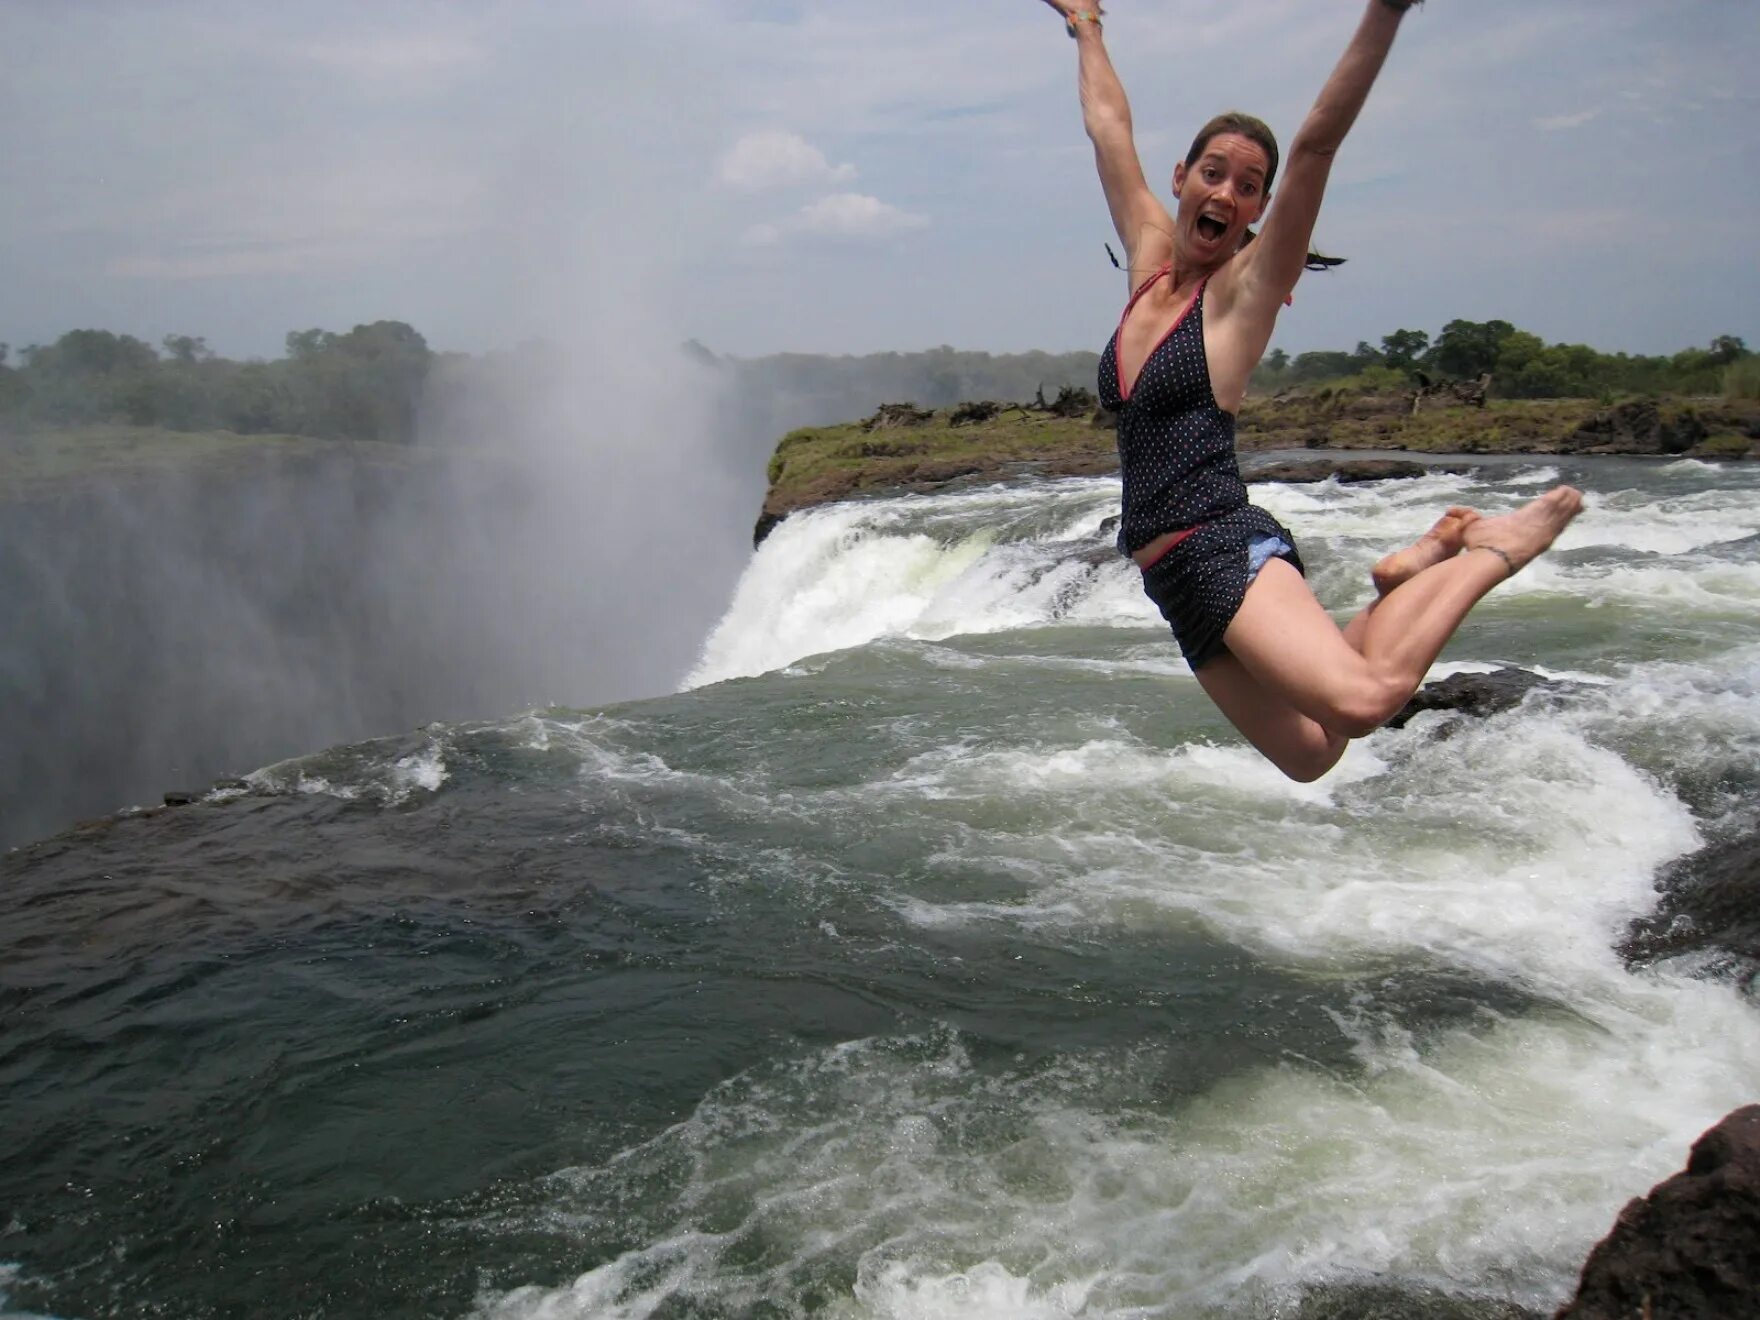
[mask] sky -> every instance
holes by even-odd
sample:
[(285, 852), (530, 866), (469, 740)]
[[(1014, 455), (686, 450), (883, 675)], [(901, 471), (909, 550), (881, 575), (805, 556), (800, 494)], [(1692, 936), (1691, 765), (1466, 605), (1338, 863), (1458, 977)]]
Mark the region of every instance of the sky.
[[(225, 356), (280, 356), (288, 330), (403, 319), (439, 349), (478, 353), (571, 333), (585, 321), (602, 340), (626, 323), (725, 353), (1100, 349), (1126, 293), (1102, 246), (1113, 238), (1075, 100), (1075, 48), (1041, 0), (599, 0), (479, 3), (158, 3), (153, 0), (0, 0), (0, 340), (17, 347), (90, 326), (138, 335), (199, 334)], [(1412, 14), (1334, 173), (1315, 241), (1350, 264), (1303, 282), (1272, 343), (1292, 353), (1499, 317), (1542, 336), (1618, 352), (1667, 353), (1732, 333), (1760, 346), (1760, 92), (1760, 10), (1745, 0), (1434, 0)], [(1160, 190), (1201, 122), (1223, 108), (1262, 115), (1287, 143), (1362, 11), (1354, 0), (1113, 0), (1105, 35), (1131, 99), (1146, 174)]]

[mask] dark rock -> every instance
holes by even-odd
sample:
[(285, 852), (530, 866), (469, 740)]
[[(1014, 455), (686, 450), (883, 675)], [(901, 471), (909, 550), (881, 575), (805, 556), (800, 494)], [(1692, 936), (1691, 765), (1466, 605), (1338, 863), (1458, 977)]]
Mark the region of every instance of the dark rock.
[(771, 533), (786, 515), (764, 510), (760, 515), (755, 525), (753, 535), (753, 548), (756, 549)]
[(1098, 529), (1099, 535), (1110, 540), (1115, 540), (1121, 520), (1121, 514), (1113, 514), (1103, 519)]
[(1760, 835), (1749, 835), (1713, 845), (1670, 864), (1658, 876), (1657, 885), (1663, 896), (1655, 912), (1633, 922), (1619, 951), (1630, 963), (1639, 964), (1691, 952), (1720, 950), (1748, 961), (1752, 968), (1760, 968)]
[(1087, 547), (1074, 553), (1071, 557), (1076, 561), (1095, 567), (1102, 567), (1122, 561), (1116, 546), (1110, 544)]
[(1665, 417), (1655, 400), (1637, 398), (1604, 410), (1584, 422), (1561, 442), (1560, 448), (1567, 452), (1602, 450), (1609, 452), (1676, 455), (1683, 453), (1706, 438), (1709, 433), (1703, 421), (1693, 409), (1683, 409), (1675, 416)]
[(1402, 728), (1418, 713), (1435, 710), (1450, 711), (1481, 718), (1519, 706), (1531, 692), (1542, 689), (1556, 689), (1570, 686), (1518, 668), (1504, 667), (1488, 674), (1460, 673), (1422, 686), (1401, 711), (1387, 722), (1387, 727)]
[(251, 788), (249, 782), (243, 778), (233, 777), (224, 777), (214, 781), (213, 789), (217, 791), (247, 791)]
[(1294, 484), (1315, 483), (1334, 478), (1343, 484), (1420, 477), (1433, 470), (1418, 462), (1394, 459), (1313, 459), (1276, 462), (1257, 466), (1242, 474), (1248, 482), (1278, 482)]
[(1430, 1287), (1379, 1282), (1338, 1282), (1311, 1286), (1306, 1290), (1290, 1320), (1543, 1320), (1542, 1314), (1504, 1301), (1447, 1294)]
[(1462, 405), (1484, 409), (1493, 377), (1488, 372), (1473, 380), (1456, 380), (1433, 382), (1422, 372), (1417, 372), (1418, 389), (1412, 398), (1411, 413), (1417, 414), (1427, 400), (1439, 402), (1445, 406)]
[(1685, 1170), (1656, 1186), (1647, 1197), (1634, 1199), (1623, 1208), (1610, 1234), (1595, 1247), (1584, 1266), (1576, 1297), (1556, 1313), (1555, 1320), (1727, 1320), (1760, 1314), (1760, 1104), (1736, 1110), (1695, 1142)]
[(174, 790), (164, 793), (163, 798), (164, 805), (171, 807), (190, 805), (200, 800), (201, 794), (195, 792), (182, 790)]

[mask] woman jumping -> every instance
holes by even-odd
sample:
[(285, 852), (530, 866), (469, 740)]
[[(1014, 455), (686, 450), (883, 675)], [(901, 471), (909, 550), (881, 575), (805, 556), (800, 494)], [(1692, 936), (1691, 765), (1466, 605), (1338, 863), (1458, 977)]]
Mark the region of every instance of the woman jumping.
[[(1284, 303), (1302, 274), (1329, 171), (1414, 0), (1371, 0), (1352, 40), (1290, 146), (1278, 203), (1266, 214), (1280, 159), (1276, 140), (1262, 121), (1234, 112), (1206, 123), (1173, 175), (1174, 216), (1148, 187), (1134, 144), (1128, 101), (1103, 45), (1101, 9), (1096, 0), (1049, 0), (1078, 44), (1081, 105), (1111, 217), (1126, 252), (1132, 295), (1099, 364), (1101, 401), (1116, 412), (1124, 492), (1118, 545), (1143, 571), (1144, 589), (1169, 624), (1200, 684), (1235, 727), (1289, 777), (1309, 782), (1336, 765), (1350, 739), (1369, 734), (1402, 708), (1473, 605), (1550, 545), (1582, 507), (1580, 492), (1563, 485), (1511, 513), (1491, 518), (1452, 508), (1423, 538), (1375, 566), (1378, 598), (1340, 630), (1308, 587), (1292, 533), (1248, 500), (1234, 454), (1235, 416)], [(1263, 217), (1263, 228), (1250, 244), (1248, 227)]]

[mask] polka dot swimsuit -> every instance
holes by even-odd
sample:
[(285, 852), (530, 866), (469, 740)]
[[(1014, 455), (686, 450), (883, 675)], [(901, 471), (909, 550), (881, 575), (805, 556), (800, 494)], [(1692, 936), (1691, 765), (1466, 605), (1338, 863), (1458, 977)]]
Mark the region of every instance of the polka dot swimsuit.
[[(1167, 335), (1151, 350), (1127, 396), (1121, 386), (1117, 349), (1124, 322), (1145, 292), (1169, 272), (1164, 267), (1141, 286), (1133, 296), (1098, 365), (1101, 403), (1117, 413), (1119, 454), (1124, 487), (1118, 546), (1127, 556), (1166, 532), (1193, 530), (1144, 572), (1144, 588), (1171, 626), (1189, 664), (1195, 669), (1225, 649), (1223, 635), (1242, 602), (1251, 579), (1248, 547), (1260, 536), (1277, 536), (1293, 548), (1295, 538), (1270, 515), (1248, 503), (1234, 451), (1235, 419), (1215, 403), (1202, 336), (1206, 285), (1202, 283)], [(1293, 549), (1281, 556), (1301, 569), (1300, 558)]]

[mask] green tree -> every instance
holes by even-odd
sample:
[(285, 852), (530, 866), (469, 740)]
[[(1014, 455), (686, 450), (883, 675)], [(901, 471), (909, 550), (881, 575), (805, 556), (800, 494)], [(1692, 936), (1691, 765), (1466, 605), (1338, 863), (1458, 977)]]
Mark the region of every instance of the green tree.
[(149, 345), (133, 337), (100, 330), (76, 330), (65, 333), (47, 350), (33, 346), (34, 355), (30, 366), (69, 376), (102, 376), (124, 371), (150, 369), (158, 363), (158, 355)]
[(1383, 355), (1387, 366), (1407, 371), (1414, 367), (1429, 347), (1429, 334), (1423, 331), (1398, 329), (1381, 340)]
[(1463, 378), (1475, 377), (1494, 370), (1502, 341), (1516, 331), (1514, 325), (1501, 320), (1478, 323), (1457, 319), (1444, 326), (1425, 362), (1444, 373)]
[(1338, 378), (1352, 374), (1359, 369), (1359, 364), (1354, 355), (1338, 351), (1322, 351), (1305, 352), (1295, 357), (1289, 368), (1289, 384), (1300, 384)]
[(211, 360), (216, 356), (208, 346), (205, 337), (196, 337), (184, 335), (165, 335), (161, 342), (164, 351), (172, 361), (187, 364)]
[[(1741, 337), (1730, 335), (1719, 335), (1712, 340), (1710, 346), (1710, 356), (1717, 365), (1728, 365), (1746, 356), (1748, 351), (1744, 341)], [(4, 355), (0, 352), (0, 362), (4, 362)]]
[(285, 338), (285, 347), (288, 358), (298, 360), (309, 358), (327, 350), (332, 346), (337, 337), (330, 332), (315, 328), (303, 331), (289, 331)]

